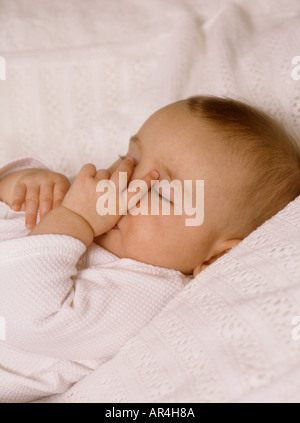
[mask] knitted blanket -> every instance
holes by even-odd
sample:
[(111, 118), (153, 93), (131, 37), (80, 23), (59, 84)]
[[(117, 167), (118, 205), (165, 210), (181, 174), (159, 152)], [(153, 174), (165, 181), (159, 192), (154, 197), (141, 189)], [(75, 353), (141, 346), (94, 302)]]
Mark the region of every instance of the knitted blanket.
[[(143, 121), (159, 107), (193, 94), (211, 94), (233, 97), (259, 107), (282, 121), (299, 142), (300, 118), (300, 70), (298, 65), (300, 29), (300, 5), (298, 0), (213, 0), (153, 0), (146, 2), (127, 0), (116, 2), (101, 0), (54, 0), (50, 2), (35, 0), (0, 0), (0, 55), (6, 59), (6, 81), (0, 81), (0, 157), (7, 161), (19, 156), (38, 156), (56, 170), (72, 177), (85, 162), (94, 162), (98, 168), (106, 166), (115, 160), (117, 153), (125, 153), (130, 136), (138, 130)], [(293, 331), (292, 318), (300, 314), (299, 295), (299, 198), (207, 270), (169, 304), (169, 308), (136, 337), (130, 340), (116, 357), (85, 378), (64, 394), (53, 397), (53, 401), (223, 401), (266, 401), (270, 400), (299, 401), (299, 343)]]
[(153, 320), (135, 337), (127, 342), (118, 355), (85, 378), (64, 394), (50, 398), (47, 402), (238, 402), (300, 402), (300, 197), (284, 210), (260, 227), (225, 256), (219, 259), (199, 275), (176, 296), (158, 316)]
[[(0, 324), (4, 322), (4, 337), (0, 337), (0, 402), (28, 402), (53, 394), (62, 393), (106, 361), (110, 360), (128, 340), (157, 315), (170, 300), (181, 291), (190, 278), (175, 270), (163, 268), (128, 259), (121, 259), (93, 242), (88, 248), (80, 241), (65, 235), (26, 236), (29, 232), (25, 227), (25, 212), (13, 212), (7, 204), (0, 201)], [(32, 167), (45, 168), (44, 164), (36, 159), (25, 158), (14, 161), (0, 168), (0, 178), (13, 170)]]
[(73, 176), (83, 164), (92, 161), (99, 168), (109, 165), (116, 159), (117, 154), (126, 152), (129, 138), (155, 110), (171, 102), (196, 94), (210, 94), (230, 96), (260, 107), (283, 121), (291, 132), (298, 136), (300, 129), (300, 82), (293, 79), (293, 70), (297, 75), (297, 67), (291, 60), (299, 55), (299, 24), (300, 4), (298, 0), (234, 0), (153, 0), (149, 2), (137, 0), (110, 1), (106, 0), (54, 0), (50, 2), (37, 0), (0, 0), (0, 55), (6, 59), (6, 81), (0, 81), (0, 155), (2, 162), (13, 160), (17, 156), (37, 156), (57, 171)]

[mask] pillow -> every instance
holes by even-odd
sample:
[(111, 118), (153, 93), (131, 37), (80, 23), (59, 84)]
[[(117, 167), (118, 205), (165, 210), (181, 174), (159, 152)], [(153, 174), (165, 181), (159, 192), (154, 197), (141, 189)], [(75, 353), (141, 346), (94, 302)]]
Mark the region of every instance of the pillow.
[(300, 27), (299, 22), (300, 4), (298, 0), (277, 1), (274, 10), (274, 0), (234, 0), (216, 0), (212, 2), (201, 0), (161, 1), (142, 2), (138, 0), (124, 0), (120, 3), (90, 0), (88, 7), (79, 0), (53, 0), (49, 3), (38, 0), (11, 0), (1, 3), (0, 26), (0, 55), (7, 59), (6, 81), (0, 81), (0, 156), (4, 163), (20, 156), (37, 156), (57, 171), (73, 177), (84, 163), (93, 162), (99, 168), (108, 166), (126, 151), (129, 137), (134, 134), (148, 117), (159, 108), (171, 102), (197, 94), (208, 94), (233, 97), (259, 107), (282, 121), (290, 132), (297, 137), (300, 131), (300, 82), (291, 77), (296, 68), (291, 60), (299, 54)]
[[(115, 2), (89, 0), (89, 8), (79, 0), (53, 0), (50, 6), (38, 0), (10, 0), (2, 5), (0, 20), (0, 51), (7, 61), (7, 80), (0, 82), (0, 155), (4, 162), (19, 156), (37, 156), (59, 172), (74, 176), (82, 164), (91, 161), (99, 167), (109, 165), (119, 153), (125, 153), (128, 139), (151, 113), (168, 103), (195, 94), (210, 94), (233, 97), (259, 107), (281, 120), (292, 134), (298, 137), (300, 126), (300, 83), (291, 77), (295, 67), (291, 60), (299, 54), (299, 21), (300, 5), (298, 0), (275, 1), (217, 0), (213, 2), (188, 0), (178, 2), (126, 0), (122, 1), (122, 13), (116, 13)], [(300, 314), (298, 301), (299, 261), (299, 224), (296, 220), (300, 205), (298, 201), (258, 231), (195, 279), (146, 330), (126, 345), (118, 356), (62, 396), (57, 397), (57, 401), (157, 400), (234, 401), (262, 398), (299, 399), (298, 343), (291, 340), (291, 317)]]
[(45, 399), (39, 402), (217, 402), (300, 402), (300, 330), (299, 319), (295, 317), (300, 315), (300, 196), (285, 208), (255, 231), (232, 250), (201, 273), (177, 296), (170, 302), (162, 312), (135, 337), (129, 341), (115, 357), (78, 383), (64, 394)]

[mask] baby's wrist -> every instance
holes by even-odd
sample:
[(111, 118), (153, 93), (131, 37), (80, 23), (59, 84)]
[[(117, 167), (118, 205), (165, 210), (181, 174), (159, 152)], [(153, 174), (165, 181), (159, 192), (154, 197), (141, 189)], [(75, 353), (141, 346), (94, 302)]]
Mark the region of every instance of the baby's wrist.
[(93, 243), (94, 237), (94, 232), (92, 228), (89, 224), (83, 217), (69, 209), (61, 205), (54, 209), (47, 214), (39, 223), (28, 235), (30, 236), (46, 234), (58, 234), (70, 236), (79, 240), (87, 246)]
[(61, 204), (59, 207), (62, 209), (63, 209), (67, 212), (65, 213), (70, 213), (72, 214), (74, 219), (75, 219), (82, 224), (81, 225), (85, 226), (87, 230), (91, 233), (91, 234), (94, 239), (95, 234), (93, 229), (89, 222), (80, 214), (73, 210), (72, 210), (65, 206)]
[[(73, 228), (74, 228), (74, 231), (78, 232), (83, 235), (81, 237), (80, 235), (81, 240), (87, 245), (89, 245), (92, 243), (95, 236), (94, 231), (92, 227), (86, 219), (76, 212), (63, 205), (60, 205), (57, 209), (61, 209), (61, 215), (68, 221), (68, 225)], [(78, 236), (74, 236), (78, 238), (80, 238)]]

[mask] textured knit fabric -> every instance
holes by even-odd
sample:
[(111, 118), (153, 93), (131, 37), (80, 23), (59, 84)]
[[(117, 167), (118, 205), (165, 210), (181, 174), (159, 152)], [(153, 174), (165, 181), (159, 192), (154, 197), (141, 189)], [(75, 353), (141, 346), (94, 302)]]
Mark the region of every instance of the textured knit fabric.
[[(24, 212), (14, 212), (2, 202), (0, 208), (0, 316), (5, 319), (6, 329), (6, 339), (0, 342), (0, 402), (27, 402), (46, 395), (62, 392), (98, 366), (113, 357), (125, 342), (138, 332), (145, 324), (155, 316), (172, 297), (182, 289), (187, 278), (179, 272), (149, 265), (128, 259), (120, 259), (94, 243), (87, 250), (83, 243), (71, 237), (62, 235), (50, 235), (26, 236)], [(17, 169), (24, 167), (44, 167), (37, 160), (23, 159), (3, 167), (8, 173), (14, 163)]]
[(240, 244), (201, 273), (177, 295), (159, 315), (153, 320), (135, 337), (127, 342), (118, 355), (78, 383), (65, 394), (48, 399), (49, 402), (240, 402), (300, 402), (300, 321), (293, 323), (295, 316), (300, 316), (300, 196), (284, 210), (263, 225)]
[[(92, 162), (99, 168), (106, 167), (127, 150), (128, 139), (156, 109), (174, 101), (196, 94), (211, 94), (233, 97), (259, 107), (284, 123), (300, 144), (300, 80), (294, 79), (297, 68), (292, 58), (299, 56), (300, 22), (300, 0), (125, 0), (119, 1), (97, 0), (0, 0), (0, 55), (6, 59), (7, 69), (6, 81), (0, 81), (0, 158), (4, 161), (27, 155), (41, 157), (57, 171), (73, 177), (83, 163)], [(299, 343), (292, 342), (290, 318), (295, 314), (300, 315), (298, 296), (299, 272), (298, 223), (294, 223), (300, 210), (295, 205), (279, 219), (252, 237), (251, 243), (236, 251), (237, 256), (225, 255), (218, 266), (200, 276), (183, 298), (173, 302), (168, 315), (164, 315), (149, 332), (129, 343), (122, 354), (73, 388), (57, 401), (96, 400), (192, 400), (201, 401), (254, 399), (263, 400), (299, 400)], [(211, 310), (206, 321), (200, 314), (202, 305)]]
[(292, 79), (292, 58), (299, 55), (300, 17), (300, 0), (212, 0), (153, 0), (149, 1), (131, 0), (114, 1), (100, 0), (53, 0), (49, 1), (31, 0), (0, 0), (0, 55), (6, 59), (7, 79), (0, 82), (0, 158), (5, 162), (20, 156), (36, 156), (46, 161), (57, 171), (72, 177), (84, 163), (92, 162), (99, 168), (109, 166), (120, 155), (126, 152), (129, 139), (153, 112), (171, 102), (196, 94), (212, 94), (237, 98), (259, 107), (278, 118), (297, 136), (300, 132), (300, 82)]

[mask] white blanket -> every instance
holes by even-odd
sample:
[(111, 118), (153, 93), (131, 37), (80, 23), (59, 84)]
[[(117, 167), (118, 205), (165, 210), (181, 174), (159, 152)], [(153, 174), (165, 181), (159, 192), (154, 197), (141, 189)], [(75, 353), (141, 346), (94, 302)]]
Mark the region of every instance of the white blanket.
[(250, 102), (277, 116), (297, 136), (300, 130), (300, 82), (292, 79), (292, 58), (299, 55), (300, 16), (300, 4), (298, 0), (242, 0), (233, 2), (226, 0), (153, 0), (149, 1), (131, 0), (114, 1), (104, 0), (44, 0), (0, 0), (0, 55), (7, 60), (7, 80), (0, 82), (0, 156), (2, 161), (9, 161), (18, 156), (38, 156), (56, 170), (71, 176), (76, 174), (81, 165), (91, 161), (98, 167), (106, 166), (115, 161), (117, 154), (126, 152), (129, 137), (135, 133), (146, 118), (158, 108), (189, 95), (205, 93), (230, 96)]
[[(64, 394), (50, 398), (48, 402), (229, 402), (300, 402), (300, 208), (300, 196), (284, 210), (267, 222), (231, 251), (210, 266), (169, 303), (167, 307), (136, 336), (126, 344), (115, 358), (103, 365)], [(292, 323), (297, 315), (297, 322)]]
[[(0, 402), (29, 402), (44, 396), (66, 391), (72, 385), (116, 354), (124, 343), (131, 338), (165, 306), (171, 298), (181, 290), (189, 278), (176, 271), (149, 265), (129, 259), (120, 259), (94, 243), (87, 250), (83, 243), (71, 237), (59, 235), (26, 236), (24, 212), (14, 212), (4, 203), (0, 201), (0, 310), (1, 322), (5, 321), (5, 339), (0, 342)], [(5, 171), (26, 167), (45, 167), (36, 160), (22, 159), (3, 167)], [(0, 177), (5, 175), (0, 169)]]
[[(125, 152), (129, 136), (136, 132), (144, 120), (159, 107), (187, 96), (201, 93), (231, 96), (261, 107), (282, 121), (299, 142), (300, 120), (300, 80), (294, 79), (296, 68), (291, 59), (300, 55), (300, 0), (212, 0), (153, 0), (149, 1), (127, 0), (116, 2), (105, 0), (54, 0), (50, 1), (0, 0), (0, 54), (7, 60), (7, 81), (0, 81), (0, 155), (4, 162), (21, 155), (34, 155), (43, 159), (57, 171), (73, 176), (82, 164), (91, 161), (98, 167), (109, 165), (119, 153)], [(299, 400), (299, 364), (296, 358), (300, 344), (291, 341), (291, 314), (300, 314), (298, 299), (299, 267), (299, 245), (293, 236), (287, 212), (285, 219), (273, 220), (267, 232), (259, 232), (259, 243), (239, 249), (238, 263), (229, 255), (222, 258), (216, 274), (209, 272), (210, 284), (205, 281), (208, 276), (199, 275), (192, 289), (184, 290), (184, 296), (172, 303), (172, 315), (159, 321), (140, 337), (128, 342), (122, 354), (76, 386), (66, 395), (54, 398), (58, 401), (93, 400), (185, 400), (202, 401), (256, 399)], [(201, 316), (192, 323), (189, 316), (198, 317), (200, 304), (203, 309), (220, 310), (222, 320), (213, 317), (219, 325), (218, 330), (208, 331)], [(172, 340), (159, 336), (156, 327), (169, 329), (179, 346), (167, 367), (163, 346)], [(243, 293), (225, 289), (224, 281), (235, 281)], [(293, 223), (297, 213), (295, 204), (292, 209)], [(136, 378), (131, 377), (136, 361)], [(228, 335), (232, 342), (224, 341), (224, 333)], [(246, 346), (239, 355), (239, 345)], [(266, 247), (264, 241), (272, 235)], [(258, 312), (260, 325), (255, 318)], [(267, 259), (262, 255), (268, 251)]]

